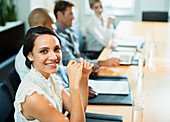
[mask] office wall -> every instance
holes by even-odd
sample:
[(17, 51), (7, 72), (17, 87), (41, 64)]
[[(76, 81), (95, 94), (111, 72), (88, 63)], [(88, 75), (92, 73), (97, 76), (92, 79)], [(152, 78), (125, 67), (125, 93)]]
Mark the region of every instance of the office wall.
[(169, 0), (142, 0), (141, 4), (142, 10), (147, 11), (148, 10), (150, 10), (153, 11), (151, 10), (155, 11), (153, 10), (160, 11), (168, 11), (169, 6), (168, 8), (169, 5), (168, 2), (169, 4)]
[(17, 6), (16, 4), (17, 8), (17, 16), (18, 20), (21, 20), (25, 22), (25, 30), (28, 30), (29, 29), (28, 18), (29, 14), (31, 11), (32, 10), (39, 7), (41, 8), (45, 8), (50, 10), (53, 11), (54, 3), (54, 1), (57, 1), (55, 0), (17, 0)]
[(49, 11), (53, 11), (54, 5), (54, 4), (56, 0), (30, 0), (31, 7), (30, 5), (31, 9), (32, 10), (36, 8), (45, 8), (51, 10)]
[(27, 30), (29, 27), (28, 20), (28, 16), (30, 12), (30, 0), (17, 0), (17, 5), (16, 6), (17, 10), (16, 8), (17, 14), (18, 21), (19, 20), (23, 20), (21, 21), (25, 22), (25, 29)]

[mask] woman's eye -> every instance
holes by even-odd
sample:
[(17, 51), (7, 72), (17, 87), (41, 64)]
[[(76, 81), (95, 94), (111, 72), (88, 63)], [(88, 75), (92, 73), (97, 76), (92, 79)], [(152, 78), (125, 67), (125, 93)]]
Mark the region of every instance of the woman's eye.
[(93, 7), (96, 9), (98, 9), (98, 7)]
[(40, 53), (45, 54), (47, 53), (47, 50), (41, 50)]
[(56, 52), (57, 52), (61, 50), (61, 48), (58, 48), (58, 47), (53, 50)]

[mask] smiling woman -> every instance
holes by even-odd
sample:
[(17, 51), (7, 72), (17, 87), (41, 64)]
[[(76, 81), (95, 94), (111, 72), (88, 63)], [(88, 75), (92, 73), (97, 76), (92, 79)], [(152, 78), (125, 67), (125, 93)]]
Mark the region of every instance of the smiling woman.
[[(58, 39), (60, 45), (61, 45), (61, 41), (60, 40), (53, 30), (46, 28), (42, 27), (38, 28), (36, 27), (32, 27), (34, 28), (30, 29), (30, 31), (28, 31), (26, 36), (25, 38), (24, 45), (28, 45), (26, 46), (24, 46), (23, 53), (26, 58), (26, 64), (28, 68), (31, 68), (32, 60), (29, 60), (27, 56), (29, 53), (30, 55), (33, 49), (33, 47), (35, 43), (35, 41), (38, 37), (38, 36), (42, 35), (49, 34), (53, 36), (55, 36), (56, 39)], [(42, 39), (41, 37), (40, 41)], [(45, 31), (40, 31), (43, 30)], [(43, 40), (45, 41), (44, 38)]]
[(60, 121), (67, 122), (70, 120), (62, 114), (62, 107), (71, 114), (70, 121), (81, 122), (79, 121), (85, 122), (85, 116), (84, 112), (86, 109), (88, 97), (88, 79), (94, 65), (87, 62), (80, 58), (78, 62), (71, 60), (67, 66), (67, 70), (69, 79), (70, 97), (66, 92), (60, 82), (59, 77), (54, 73), (58, 71), (57, 70), (61, 60), (61, 44), (60, 40), (54, 31), (49, 28), (42, 26), (37, 26), (28, 30), (26, 35), (24, 41), (23, 53), (26, 58), (26, 64), (31, 70), (26, 74), (18, 88), (16, 95), (14, 104), (15, 108), (15, 121), (18, 122), (22, 121), (23, 122), (32, 121), (30, 122), (45, 121)]
[(60, 46), (59, 41), (55, 36), (47, 34), (45, 34), (37, 37), (34, 43), (34, 48), (32, 52), (29, 52), (28, 56), (27, 56), (28, 58), (32, 63), (35, 69), (39, 72), (46, 78), (48, 78), (50, 74), (56, 73), (61, 60), (61, 50)]

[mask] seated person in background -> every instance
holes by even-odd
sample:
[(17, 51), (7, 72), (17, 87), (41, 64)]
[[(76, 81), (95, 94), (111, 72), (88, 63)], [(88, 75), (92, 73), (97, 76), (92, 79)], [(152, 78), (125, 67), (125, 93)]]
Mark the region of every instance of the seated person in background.
[[(16, 122), (42, 121), (48, 122), (52, 121), (53, 122), (57, 121), (68, 122), (70, 121), (75, 122), (85, 122), (85, 111), (87, 106), (88, 96), (88, 79), (94, 65), (87, 62), (80, 58), (78, 62), (72, 60), (68, 63), (67, 68), (68, 75), (69, 79), (70, 97), (63, 88), (58, 77), (55, 73), (58, 69), (61, 59), (62, 55), (61, 50), (61, 42), (55, 32), (49, 28), (42, 26), (38, 26), (29, 29), (24, 39), (23, 53), (26, 59), (26, 63), (27, 67), (31, 69), (25, 76), (22, 81), (17, 91), (14, 103), (15, 111), (14, 117)], [(70, 120), (64, 115), (62, 114), (62, 110), (63, 106), (71, 115)]]
[(89, 0), (89, 4), (91, 9), (93, 10), (95, 14), (91, 16), (92, 17), (88, 20), (86, 28), (86, 38), (87, 50), (102, 51), (103, 48), (108, 46), (112, 48), (113, 49), (115, 49), (117, 45), (116, 46), (115, 37), (115, 31), (113, 27), (113, 22), (115, 19), (115, 17), (113, 16), (109, 16), (109, 17), (103, 14), (103, 8), (100, 0)]
[(56, 31), (60, 38), (62, 42), (62, 50), (63, 58), (62, 60), (64, 65), (67, 65), (71, 58), (72, 59), (78, 61), (78, 59), (82, 56), (86, 60), (96, 65), (103, 66), (107, 66), (111, 67), (116, 66), (120, 64), (120, 59), (115, 58), (111, 58), (106, 60), (91, 60), (86, 57), (83, 53), (80, 53), (79, 49), (79, 45), (77, 35), (75, 35), (75, 31), (70, 28), (72, 26), (72, 22), (74, 18), (72, 10), (73, 5), (74, 6), (72, 3), (65, 1), (57, 1), (55, 5), (54, 12), (55, 16), (57, 20), (57, 29)]
[[(55, 17), (53, 13), (43, 8), (37, 8), (32, 11), (31, 12), (29, 15), (29, 19), (28, 19), (30, 27), (39, 26), (45, 26), (51, 28), (53, 30), (57, 29), (56, 28), (56, 24), (55, 26), (56, 21)], [(20, 50), (15, 59), (15, 68), (20, 77), (21, 80), (21, 82), (24, 77), (30, 70), (25, 64), (25, 61), (26, 59), (23, 54), (23, 45)], [(63, 81), (62, 84), (66, 90), (68, 93), (69, 91), (69, 86), (68, 86), (69, 84), (67, 74), (66, 68), (62, 66), (64, 65), (61, 63), (59, 67), (59, 69), (58, 69), (56, 74), (59, 76), (61, 81)], [(93, 97), (97, 96), (97, 94), (89, 85), (89, 97)]]

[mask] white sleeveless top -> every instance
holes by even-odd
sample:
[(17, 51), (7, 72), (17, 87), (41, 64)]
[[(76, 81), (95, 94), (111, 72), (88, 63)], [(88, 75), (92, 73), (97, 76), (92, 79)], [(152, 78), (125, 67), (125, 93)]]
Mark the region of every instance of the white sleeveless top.
[(58, 111), (62, 112), (62, 98), (61, 93), (63, 88), (61, 84), (59, 79), (56, 74), (51, 74), (48, 80), (46, 79), (45, 78), (42, 74), (38, 72), (32, 67), (29, 73), (27, 73), (23, 80), (20, 84), (16, 94), (14, 104), (15, 110), (14, 117), (16, 122), (38, 122), (40, 121), (36, 119), (34, 120), (27, 120), (23, 115), (21, 112), (22, 111), (21, 104), (21, 103), (25, 101), (26, 96), (28, 96), (32, 94), (32, 93), (36, 91), (39, 94), (43, 94), (43, 96), (45, 96)]

